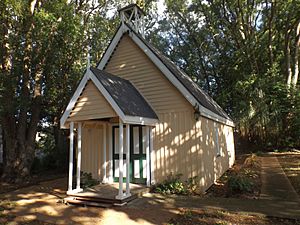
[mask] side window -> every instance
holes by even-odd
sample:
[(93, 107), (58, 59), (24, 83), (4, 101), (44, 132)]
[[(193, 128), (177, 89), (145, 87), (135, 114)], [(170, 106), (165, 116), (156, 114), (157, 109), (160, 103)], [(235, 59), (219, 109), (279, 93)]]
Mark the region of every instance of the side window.
[(215, 142), (217, 156), (221, 156), (220, 148), (219, 141), (219, 133), (217, 125), (215, 125), (215, 138), (216, 144)]

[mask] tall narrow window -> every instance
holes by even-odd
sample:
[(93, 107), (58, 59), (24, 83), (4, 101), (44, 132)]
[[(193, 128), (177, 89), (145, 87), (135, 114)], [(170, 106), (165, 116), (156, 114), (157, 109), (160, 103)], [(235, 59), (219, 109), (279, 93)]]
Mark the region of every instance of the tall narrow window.
[(216, 142), (216, 144), (215, 142), (217, 156), (221, 156), (220, 148), (219, 143), (219, 135), (218, 128), (219, 127), (215, 126), (215, 132), (216, 140), (215, 138)]

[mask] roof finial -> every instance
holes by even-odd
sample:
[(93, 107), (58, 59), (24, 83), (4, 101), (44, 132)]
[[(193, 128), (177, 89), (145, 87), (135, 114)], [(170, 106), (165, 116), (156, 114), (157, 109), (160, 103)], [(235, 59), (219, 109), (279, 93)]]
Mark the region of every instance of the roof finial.
[(90, 69), (90, 58), (91, 60), (90, 52), (91, 48), (89, 44), (88, 46), (87, 59), (87, 69)]

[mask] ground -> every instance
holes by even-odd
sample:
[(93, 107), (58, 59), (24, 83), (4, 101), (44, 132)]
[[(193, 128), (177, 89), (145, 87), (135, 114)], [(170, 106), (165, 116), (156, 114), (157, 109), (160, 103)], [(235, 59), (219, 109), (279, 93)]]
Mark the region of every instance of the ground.
[[(260, 210), (256, 201), (247, 195), (232, 196), (235, 198), (226, 198), (222, 195), (218, 196), (191, 197), (187, 196), (164, 196), (153, 194), (145, 195), (144, 198), (134, 201), (124, 207), (115, 207), (106, 209), (91, 207), (85, 207), (69, 206), (62, 204), (61, 199), (64, 197), (67, 185), (67, 178), (61, 178), (26, 187), (0, 194), (0, 224), (66, 224), (175, 224), (266, 224), (300, 224), (299, 220), (277, 218), (266, 216), (265, 209), (272, 206), (272, 202), (267, 200), (263, 200), (263, 205)], [(281, 154), (276, 155), (283, 169), (284, 169), (295, 188), (299, 191), (299, 175), (300, 177), (299, 162), (300, 154), (295, 153)], [(241, 161), (238, 160), (234, 170), (239, 171), (241, 167), (244, 167), (245, 157)], [(256, 213), (251, 212), (247, 213), (249, 209), (258, 209)], [(279, 204), (280, 210), (288, 208), (283, 205)], [(240, 205), (237, 210), (229, 206)], [(228, 178), (223, 178), (224, 185)], [(255, 192), (252, 197), (258, 195)], [(225, 174), (227, 177), (230, 173)]]
[[(213, 197), (230, 197), (246, 199), (256, 199), (259, 197), (261, 188), (261, 161), (259, 157), (255, 154), (244, 154), (242, 155), (237, 155), (236, 158), (235, 163), (232, 168), (225, 172), (223, 176), (218, 179), (206, 192), (206, 196)], [(242, 190), (232, 190), (232, 185), (236, 185), (245, 185), (238, 189)], [(248, 188), (249, 185), (249, 190), (243, 190)], [(235, 180), (231, 179), (233, 178), (238, 178)]]
[(284, 219), (272, 217), (268, 217), (260, 215), (253, 215), (245, 213), (230, 212), (221, 210), (213, 210), (209, 209), (205, 210), (201, 209), (187, 209), (185, 208), (180, 210), (180, 214), (176, 217), (170, 220), (169, 225), (193, 225), (198, 224), (209, 225), (213, 224), (218, 225), (236, 224), (251, 225), (271, 225), (275, 224), (286, 225), (293, 225), (300, 224), (300, 222), (290, 219)]
[(284, 171), (292, 184), (299, 196), (300, 194), (300, 151), (296, 151), (299, 153), (297, 154), (296, 154), (293, 152), (277, 153), (275, 154), (279, 161)]

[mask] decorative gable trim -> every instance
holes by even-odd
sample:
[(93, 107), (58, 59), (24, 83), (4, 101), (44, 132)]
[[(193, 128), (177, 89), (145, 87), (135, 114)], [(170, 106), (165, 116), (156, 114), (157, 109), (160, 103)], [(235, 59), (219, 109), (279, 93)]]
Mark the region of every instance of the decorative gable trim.
[(116, 34), (112, 40), (97, 67), (98, 69), (103, 70), (108, 62), (118, 44), (122, 37), (125, 32), (128, 32), (130, 37), (149, 58), (166, 77), (180, 92), (193, 106), (199, 105), (200, 114), (204, 117), (211, 119), (215, 121), (229, 126), (234, 127), (234, 123), (230, 120), (222, 117), (208, 109), (202, 106), (201, 104), (190, 92), (174, 75), (169, 69), (145, 43), (124, 23), (119, 28)]

